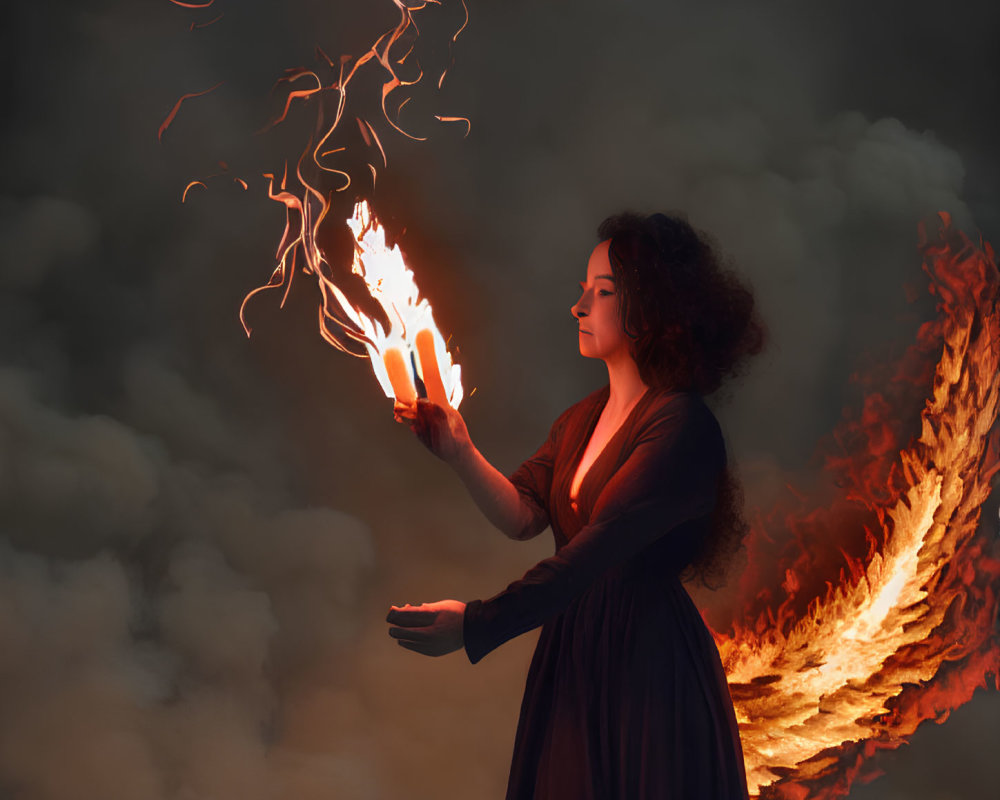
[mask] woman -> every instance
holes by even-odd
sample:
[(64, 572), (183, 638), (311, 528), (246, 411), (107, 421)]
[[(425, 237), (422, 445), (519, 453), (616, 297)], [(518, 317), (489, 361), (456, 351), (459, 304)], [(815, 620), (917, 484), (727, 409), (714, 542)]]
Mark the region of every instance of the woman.
[(526, 540), (551, 525), (558, 550), (494, 597), (465, 603), (453, 600), (391, 609), (389, 633), (404, 647), (430, 656), (464, 648), (472, 664), (512, 637), (542, 625), (524, 690), (506, 798), (512, 800), (735, 800), (749, 797), (736, 720), (718, 650), (681, 581), (697, 577), (707, 585), (719, 578), (746, 531), (739, 489), (729, 465), (719, 424), (703, 400), (764, 346), (765, 330), (756, 313), (752, 294), (719, 261), (711, 246), (681, 218), (621, 214), (602, 223), (573, 314), (578, 321), (580, 354), (605, 361), (610, 382), (561, 414), (540, 449), (507, 479), (474, 448), (459, 412), (423, 402), (396, 410), (430, 449), (454, 467), (489, 520), (512, 539)]

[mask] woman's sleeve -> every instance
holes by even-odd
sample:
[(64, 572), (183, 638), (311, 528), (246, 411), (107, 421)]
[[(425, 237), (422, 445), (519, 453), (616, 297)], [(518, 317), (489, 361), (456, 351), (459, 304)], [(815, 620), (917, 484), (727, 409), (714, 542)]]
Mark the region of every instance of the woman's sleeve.
[(718, 424), (711, 412), (695, 398), (683, 396), (670, 403), (659, 417), (649, 424), (625, 462), (604, 487), (595, 504), (589, 523), (554, 555), (536, 564), (520, 579), (489, 600), (473, 600), (466, 605), (463, 629), (465, 649), (472, 664), (506, 641), (540, 625), (564, 609), (604, 572), (622, 563), (679, 524), (711, 513), (715, 506), (718, 480), (725, 465), (725, 447)]
[(532, 511), (532, 521), (517, 539), (526, 540), (534, 537), (546, 529), (550, 522), (548, 505), (551, 491), (556, 450), (571, 409), (567, 409), (553, 424), (547, 438), (534, 455), (521, 464), (509, 477), (524, 503)]

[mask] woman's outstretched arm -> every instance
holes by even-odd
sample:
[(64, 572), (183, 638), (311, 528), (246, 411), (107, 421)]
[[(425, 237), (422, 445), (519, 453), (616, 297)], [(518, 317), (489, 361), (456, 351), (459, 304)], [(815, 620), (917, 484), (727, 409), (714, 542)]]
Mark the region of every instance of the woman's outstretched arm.
[(690, 397), (679, 396), (644, 430), (630, 455), (601, 491), (587, 524), (551, 557), (541, 561), (503, 591), (488, 600), (472, 600), (465, 605), (463, 643), (472, 664), (505, 641), (538, 626), (562, 610), (587, 589), (599, 575), (638, 554), (644, 548), (683, 522), (711, 513), (715, 505), (718, 479), (726, 464), (725, 444), (717, 422), (706, 406)]
[(509, 538), (516, 540), (526, 540), (538, 534), (548, 526), (548, 514), (540, 514), (528, 504), (512, 482), (489, 462), (470, 441), (469, 446), (452, 464), (474, 501), (490, 522)]
[(412, 407), (396, 404), (396, 419), (405, 419), (424, 445), (453, 468), (486, 518), (509, 539), (522, 540), (535, 536), (547, 527), (549, 520), (545, 510), (530, 502), (506, 476), (494, 467), (476, 448), (458, 411), (450, 407), (445, 408), (421, 399)]

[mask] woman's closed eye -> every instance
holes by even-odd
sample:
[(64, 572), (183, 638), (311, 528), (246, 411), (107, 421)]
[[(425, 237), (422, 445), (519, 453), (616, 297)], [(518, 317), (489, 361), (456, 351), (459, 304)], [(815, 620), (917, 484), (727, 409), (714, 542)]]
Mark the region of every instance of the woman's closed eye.
[[(601, 296), (610, 296), (614, 294), (614, 292), (609, 290), (604, 289), (600, 289), (597, 293)], [(582, 280), (578, 285), (582, 291), (587, 291), (587, 285)]]

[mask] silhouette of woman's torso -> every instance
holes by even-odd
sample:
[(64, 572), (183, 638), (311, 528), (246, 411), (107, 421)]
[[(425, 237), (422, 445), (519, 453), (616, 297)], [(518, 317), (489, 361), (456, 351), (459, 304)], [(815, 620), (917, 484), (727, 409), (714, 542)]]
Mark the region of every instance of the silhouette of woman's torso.
[(603, 409), (592, 434), (580, 460), (570, 486), (569, 497), (574, 510), (578, 510), (577, 498), (580, 486), (589, 469), (601, 454), (615, 435), (629, 418), (632, 412), (644, 395), (644, 393), (636, 396), (632, 402), (623, 410), (616, 414), (610, 414), (607, 405)]
[(691, 393), (647, 391), (624, 414), (604, 416), (610, 389), (606, 386), (566, 411), (553, 425), (547, 442), (510, 477), (525, 502), (550, 521), (557, 551), (492, 598), (467, 603), (464, 626), (465, 646), (472, 664), (511, 637), (542, 625), (527, 677), (515, 739), (506, 798), (514, 800), (748, 800), (736, 719), (718, 649), (678, 576), (702, 538), (715, 500), (707, 479), (726, 459), (719, 425), (701, 399)]

